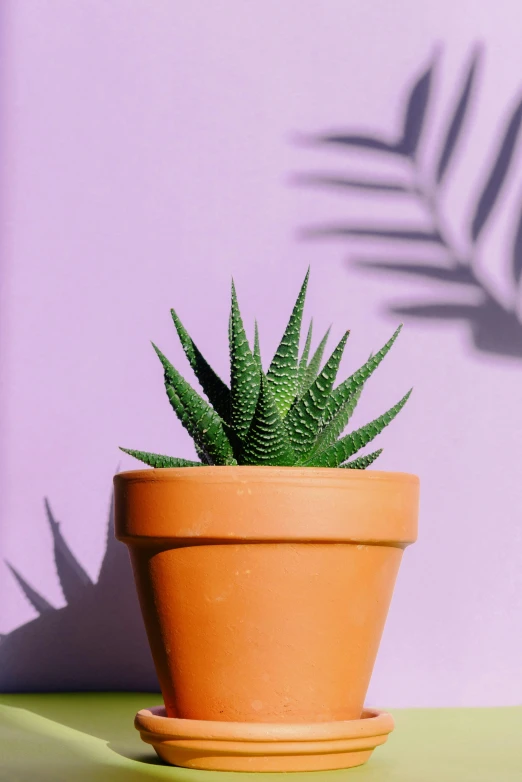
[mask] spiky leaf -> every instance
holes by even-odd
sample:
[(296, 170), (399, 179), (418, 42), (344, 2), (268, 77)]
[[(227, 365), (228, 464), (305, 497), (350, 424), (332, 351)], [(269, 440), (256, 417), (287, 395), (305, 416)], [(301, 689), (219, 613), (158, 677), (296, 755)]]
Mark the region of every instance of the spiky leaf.
[(223, 421), (214, 410), (190, 385), (173, 366), (159, 349), (153, 345), (164, 369), (164, 375), (166, 391), (171, 405), (182, 423), (199, 448), (204, 452), (212, 464), (231, 464), (235, 462), (232, 446), (225, 432)]
[(248, 464), (289, 466), (295, 464), (295, 456), (292, 451), (284, 424), (279, 412), (271, 387), (263, 374), (262, 374), (258, 401), (252, 423), (239, 460), (241, 464)]
[(254, 359), (256, 360), (259, 371), (262, 372), (262, 362), (260, 348), (259, 333), (257, 319), (255, 322), (254, 345), (254, 352), (253, 350)]
[(321, 372), (303, 396), (295, 402), (285, 420), (285, 424), (293, 450), (298, 455), (305, 455), (311, 450), (318, 434), (324, 410), (334, 384), (349, 333), (345, 333)]
[(300, 396), (304, 395), (310, 386), (315, 380), (319, 372), (321, 363), (326, 345), (328, 340), (331, 329), (330, 326), (314, 353), (304, 373), (300, 392)]
[(380, 449), (376, 451), (364, 456), (359, 457), (349, 462), (340, 465), (340, 468), (361, 470), (365, 469), (371, 465), (381, 454), (383, 449)]
[(302, 355), (299, 362), (298, 375), (298, 396), (302, 395), (306, 370), (307, 369), (313, 330), (313, 319), (312, 317), (309, 327)]
[(192, 461), (180, 458), (170, 457), (170, 456), (124, 448), (120, 446), (120, 450), (141, 461), (149, 466), (156, 468), (196, 467), (203, 466), (201, 462)]
[(280, 414), (284, 417), (290, 408), (298, 393), (299, 381), (299, 346), (302, 317), (310, 270), (308, 269), (284, 334), (268, 370), (266, 377), (270, 384)]
[[(360, 398), (364, 386), (360, 386), (346, 401), (332, 418), (326, 426), (320, 428), (318, 435), (314, 443), (313, 448), (310, 453), (310, 458), (314, 455), (324, 450), (336, 441), (346, 428)], [(305, 457), (304, 462), (308, 459)]]
[(208, 363), (199, 350), (184, 327), (175, 310), (171, 308), (171, 315), (184, 351), (195, 374), (201, 386), (209, 401), (220, 417), (226, 422), (230, 422), (230, 390)]
[(323, 467), (337, 467), (370, 442), (392, 421), (404, 406), (411, 393), (411, 389), (399, 402), (385, 413), (359, 429), (345, 436), (306, 462), (306, 466)]
[(360, 388), (373, 373), (389, 351), (397, 338), (402, 328), (402, 323), (396, 330), (392, 336), (380, 350), (374, 355), (370, 355), (370, 358), (353, 374), (336, 388), (333, 391), (327, 402), (322, 422), (323, 426), (326, 426), (358, 388)]
[(246, 335), (238, 304), (234, 283), (232, 281), (232, 299), (229, 323), (229, 339), (231, 370), (231, 426), (242, 441), (248, 433), (256, 407), (259, 395), (260, 373), (257, 362), (252, 353)]
[(200, 448), (194, 441), (194, 445), (196, 452), (196, 453), (202, 463), (206, 465), (210, 465), (212, 464), (210, 460), (207, 455), (202, 448)]

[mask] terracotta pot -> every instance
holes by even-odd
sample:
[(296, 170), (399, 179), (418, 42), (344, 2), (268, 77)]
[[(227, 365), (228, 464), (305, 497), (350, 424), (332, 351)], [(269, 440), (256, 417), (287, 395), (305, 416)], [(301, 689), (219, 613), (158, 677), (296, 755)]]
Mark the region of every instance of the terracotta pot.
[(145, 470), (115, 475), (116, 536), (129, 546), (141, 608), (169, 719), (241, 723), (304, 724), (359, 720), (403, 551), (416, 538), (419, 480), (410, 474), (334, 469), (251, 467), (240, 466)]

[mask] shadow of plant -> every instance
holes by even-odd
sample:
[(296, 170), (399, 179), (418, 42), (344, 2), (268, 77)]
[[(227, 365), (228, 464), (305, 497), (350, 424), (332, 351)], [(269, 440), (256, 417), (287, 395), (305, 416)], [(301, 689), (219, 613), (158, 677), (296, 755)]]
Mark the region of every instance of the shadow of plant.
[[(422, 250), (435, 247), (443, 251), (442, 263), (398, 261), (394, 258), (352, 259), (353, 265), (379, 274), (408, 277), (445, 284), (455, 289), (467, 289), (467, 296), (461, 303), (450, 300), (427, 303), (423, 301), (388, 306), (388, 311), (395, 315), (429, 321), (460, 321), (469, 324), (475, 348), (486, 353), (522, 358), (522, 324), (517, 309), (522, 277), (522, 213), (517, 225), (511, 250), (511, 277), (512, 301), (508, 306), (499, 301), (477, 268), (477, 253), (511, 169), (522, 124), (522, 100), (518, 100), (499, 133), (488, 174), (480, 189), (468, 228), (469, 253), (463, 258), (454, 245), (441, 205), (442, 187), (449, 174), (465, 129), (476, 90), (477, 74), (482, 55), (481, 46), (475, 46), (449, 115), (433, 171), (424, 171), (418, 155), (431, 96), (435, 62), (416, 80), (407, 94), (401, 131), (394, 141), (375, 135), (344, 132), (322, 134), (312, 139), (313, 144), (332, 146), (344, 150), (352, 149), (395, 158), (408, 172), (408, 182), (354, 177), (342, 177), (326, 173), (301, 175), (295, 178), (297, 184), (346, 191), (363, 191), (417, 200), (427, 218), (428, 226), (364, 225), (346, 223), (309, 228), (301, 233), (307, 239), (333, 237), (381, 239), (386, 247), (395, 249), (405, 242)], [(476, 291), (476, 300), (470, 303), (469, 291)]]
[(39, 616), (3, 637), (0, 643), (0, 691), (5, 692), (27, 692), (103, 690), (128, 690), (159, 691), (158, 685), (137, 599), (130, 562), (125, 546), (114, 538), (114, 509), (111, 501), (108, 524), (106, 549), (97, 582), (93, 583), (68, 546), (46, 499), (45, 507), (53, 538), (55, 566), (67, 606), (60, 608), (53, 607), (11, 564), (7, 563), (20, 588)]

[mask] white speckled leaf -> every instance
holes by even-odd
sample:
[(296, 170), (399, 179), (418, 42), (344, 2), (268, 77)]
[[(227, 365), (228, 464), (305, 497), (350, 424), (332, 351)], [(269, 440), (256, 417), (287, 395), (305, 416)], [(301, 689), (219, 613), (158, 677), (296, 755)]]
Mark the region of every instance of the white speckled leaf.
[(319, 372), (322, 359), (330, 333), (331, 328), (330, 326), (314, 353), (310, 362), (304, 371), (304, 372), (300, 386), (299, 397), (303, 396), (317, 377)]
[(371, 355), (367, 362), (353, 374), (336, 388), (333, 391), (326, 405), (321, 425), (325, 426), (338, 412), (345, 403), (355, 392), (358, 388), (362, 386), (375, 370), (389, 351), (400, 333), (402, 326), (401, 324), (396, 330), (390, 339), (375, 355)]
[(286, 415), (298, 393), (299, 385), (299, 344), (303, 311), (309, 276), (308, 270), (298, 296), (284, 334), (268, 370), (266, 377), (270, 384), (278, 410), (283, 417)]
[(254, 417), (239, 460), (241, 464), (247, 464), (291, 466), (295, 463), (295, 457), (289, 442), (284, 424), (279, 412), (272, 391), (266, 379), (262, 374), (260, 393)]
[(199, 382), (210, 403), (224, 421), (229, 422), (230, 418), (230, 392), (227, 386), (215, 372), (205, 359), (182, 324), (174, 309), (171, 309), (171, 315), (184, 351)]
[(319, 432), (320, 424), (326, 404), (331, 392), (339, 367), (349, 332), (346, 332), (335, 349), (321, 372), (303, 396), (294, 403), (285, 420), (285, 424), (290, 442), (295, 453), (299, 456), (304, 456), (312, 449)]
[(155, 468), (195, 467), (203, 466), (202, 462), (197, 462), (179, 458), (154, 453), (146, 452), (120, 447), (120, 450), (130, 455), (148, 465)]
[(234, 464), (235, 460), (231, 444), (226, 435), (223, 422), (216, 412), (190, 385), (173, 366), (159, 349), (153, 345), (164, 369), (164, 376), (167, 395), (172, 407), (178, 416), (181, 422), (200, 449), (205, 453), (210, 463), (219, 465)]
[(349, 462), (340, 465), (341, 468), (349, 469), (353, 469), (360, 470), (365, 469), (371, 465), (380, 455), (383, 449), (380, 449), (376, 451), (364, 456), (359, 457)]
[(385, 413), (359, 429), (345, 436), (306, 462), (306, 466), (323, 467), (337, 467), (370, 442), (393, 420), (403, 407), (411, 394), (411, 389), (399, 402)]
[(232, 299), (229, 326), (229, 338), (231, 373), (231, 425), (238, 438), (242, 440), (246, 437), (255, 411), (259, 394), (260, 374), (258, 364), (251, 351), (244, 327), (239, 308), (234, 283), (232, 283)]

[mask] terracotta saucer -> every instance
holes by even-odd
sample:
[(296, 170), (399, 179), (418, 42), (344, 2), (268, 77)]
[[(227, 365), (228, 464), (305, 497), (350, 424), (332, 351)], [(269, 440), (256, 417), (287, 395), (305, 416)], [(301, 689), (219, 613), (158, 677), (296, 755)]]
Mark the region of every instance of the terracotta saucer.
[(161, 759), (173, 765), (202, 770), (270, 772), (332, 770), (361, 765), (367, 761), (375, 747), (383, 744), (394, 727), (393, 717), (388, 712), (366, 709), (359, 720), (306, 724), (239, 723), (168, 718), (163, 705), (138, 711), (134, 721), (143, 741), (152, 745)]

